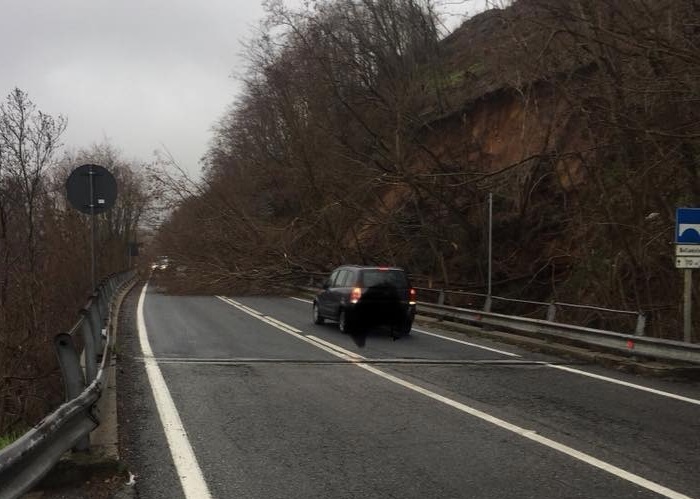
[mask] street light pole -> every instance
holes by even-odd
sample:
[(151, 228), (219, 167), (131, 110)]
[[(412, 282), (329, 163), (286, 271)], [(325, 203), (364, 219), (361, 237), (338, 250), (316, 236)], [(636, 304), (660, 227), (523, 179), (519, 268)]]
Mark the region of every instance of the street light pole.
[(492, 226), (493, 204), (493, 196), (491, 192), (489, 192), (488, 199), (488, 213), (489, 211), (488, 220), (488, 272), (487, 295), (485, 307), (484, 307), (487, 312), (491, 310), (492, 282)]

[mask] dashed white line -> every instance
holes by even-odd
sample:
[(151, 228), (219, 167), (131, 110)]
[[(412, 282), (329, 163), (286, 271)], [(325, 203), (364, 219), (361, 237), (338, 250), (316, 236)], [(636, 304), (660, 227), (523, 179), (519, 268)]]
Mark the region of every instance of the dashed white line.
[[(350, 361), (355, 365), (382, 378), (454, 408), (479, 419), (516, 434), (604, 471), (636, 485), (671, 499), (690, 499), (688, 496), (620, 468), (580, 451), (538, 434), (534, 431), (526, 429), (449, 398), (385, 372), (373, 366), (363, 363), (343, 352), (345, 349), (324, 340), (320, 343), (304, 335), (292, 332), (288, 329), (290, 326), (283, 327), (281, 320), (276, 324), (267, 320), (258, 312), (256, 317), (263, 321), (268, 323), (279, 329), (302, 339), (336, 356)], [(232, 304), (232, 300), (219, 297), (225, 301)], [(245, 312), (250, 313), (240, 307), (236, 307)]]
[(144, 357), (146, 371), (171, 454), (180, 480), (184, 495), (188, 499), (207, 499), (212, 498), (178, 412), (151, 348), (145, 324), (143, 309), (148, 283), (145, 283), (140, 295), (137, 308), (137, 326), (141, 349)]

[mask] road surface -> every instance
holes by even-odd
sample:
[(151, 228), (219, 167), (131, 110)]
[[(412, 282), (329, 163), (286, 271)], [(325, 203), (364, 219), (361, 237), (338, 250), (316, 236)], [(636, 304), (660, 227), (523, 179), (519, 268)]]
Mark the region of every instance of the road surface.
[(135, 478), (139, 498), (530, 498), (609, 498), (700, 497), (700, 385), (627, 375), (453, 333), (416, 326), (410, 337), (394, 341), (382, 331), (372, 332), (361, 350), (333, 324), (313, 325), (309, 302), (288, 297), (167, 296), (151, 286), (135, 288), (128, 299), (117, 343), (120, 370), (118, 382), (122, 454)]

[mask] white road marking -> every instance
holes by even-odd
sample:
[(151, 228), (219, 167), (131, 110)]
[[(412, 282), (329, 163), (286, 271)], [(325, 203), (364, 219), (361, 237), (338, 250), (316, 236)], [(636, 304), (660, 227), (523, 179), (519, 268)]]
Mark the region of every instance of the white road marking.
[(291, 299), (299, 301), (305, 303), (312, 304), (313, 302), (312, 300), (304, 299), (296, 297), (290, 297)]
[(205, 499), (212, 498), (179, 415), (151, 348), (146, 329), (143, 311), (148, 282), (143, 287), (138, 303), (137, 312), (137, 326), (141, 348), (144, 358), (146, 370), (161, 421), (184, 494), (187, 499)]
[[(325, 346), (331, 343), (324, 340), (324, 344), (319, 343), (306, 336), (296, 333), (292, 333), (280, 325), (267, 321), (258, 312), (257, 318), (316, 346), (336, 356), (350, 361), (356, 366), (387, 380), (442, 403), (489, 423), (569, 456), (636, 485), (671, 499), (690, 499), (690, 497), (615, 466), (585, 453), (538, 434), (534, 431), (526, 429), (454, 400), (414, 384), (350, 357), (341, 351), (342, 347), (336, 345), (332, 348)], [(220, 298), (232, 304), (232, 300)], [(236, 307), (244, 311), (243, 307)]]
[(433, 392), (380, 370), (370, 365), (358, 363), (356, 365), (385, 379), (440, 402), (492, 424), (581, 461), (627, 481), (668, 498), (679, 499), (690, 499), (688, 496), (634, 474), (587, 454), (543, 436), (532, 430), (528, 430), (479, 410)]
[[(566, 366), (542, 362), (542, 365), (550, 368), (557, 369), (571, 373), (584, 376), (603, 381), (654, 394), (686, 402), (700, 406), (700, 400), (652, 388), (606, 376), (596, 374)], [(414, 331), (442, 339), (498, 353), (515, 357), (521, 357), (520, 355), (483, 346), (418, 329), (413, 328)]]
[(241, 308), (247, 312), (252, 315), (263, 315), (259, 312), (242, 304), (238, 303), (238, 304)]
[(417, 332), (423, 334), (439, 338), (444, 340), (449, 341), (492, 352), (512, 357), (522, 357), (519, 355), (514, 353), (501, 350), (465, 341), (434, 333), (419, 329), (413, 327), (412, 330)]
[(700, 400), (691, 398), (660, 390), (628, 382), (613, 378), (600, 375), (561, 365), (546, 364), (549, 368), (557, 369), (596, 379), (612, 383), (647, 392), (686, 402), (697, 405), (700, 405)]
[[(254, 313), (249, 312), (249, 308), (244, 306), (236, 301), (222, 296), (216, 296), (221, 300), (258, 319), (284, 332), (324, 350), (338, 357), (338, 352), (330, 348), (320, 344), (295, 331), (291, 326), (284, 325), (279, 321), (272, 322), (258, 312)], [(344, 359), (352, 361), (352, 358), (343, 356)]]
[[(547, 367), (564, 371), (623, 386), (689, 403), (696, 405), (700, 405), (700, 400), (656, 389), (610, 377), (600, 375), (569, 367), (546, 363), (542, 363)], [(416, 328), (411, 329), (422, 334), (442, 339), (448, 341), (512, 357), (521, 357), (520, 355), (510, 352), (480, 345)], [(302, 299), (291, 297), (300, 301), (307, 301)]]
[(266, 319), (272, 322), (276, 323), (297, 333), (301, 333), (301, 330), (298, 329), (288, 325), (272, 317), (268, 316), (264, 316), (265, 318)]
[(322, 339), (312, 335), (306, 335), (306, 337), (324, 345), (341, 353), (359, 360), (367, 360), (364, 356), (361, 355), (341, 347), (335, 344)]

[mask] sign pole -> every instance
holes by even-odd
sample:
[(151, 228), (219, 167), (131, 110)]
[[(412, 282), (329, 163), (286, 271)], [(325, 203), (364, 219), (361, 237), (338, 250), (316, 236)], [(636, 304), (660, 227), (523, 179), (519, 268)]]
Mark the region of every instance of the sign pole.
[(91, 274), (92, 290), (96, 290), (96, 253), (95, 249), (96, 245), (96, 231), (95, 212), (94, 179), (95, 173), (91, 164), (88, 173), (90, 188), (90, 205), (89, 203), (91, 219)]
[(688, 343), (692, 343), (692, 269), (700, 267), (700, 208), (676, 208), (676, 215), (675, 239), (676, 245), (676, 268), (684, 270), (683, 319), (683, 340)]
[(65, 183), (68, 201), (76, 210), (91, 216), (91, 245), (91, 281), (93, 292), (96, 288), (97, 264), (97, 256), (96, 252), (97, 246), (97, 227), (96, 216), (112, 208), (117, 198), (117, 185), (116, 180), (112, 174), (102, 166), (93, 164), (85, 164), (73, 169)]
[(692, 338), (692, 317), (691, 313), (692, 301), (692, 269), (687, 267), (684, 271), (684, 309), (683, 313), (684, 317), (684, 341), (691, 344)]

